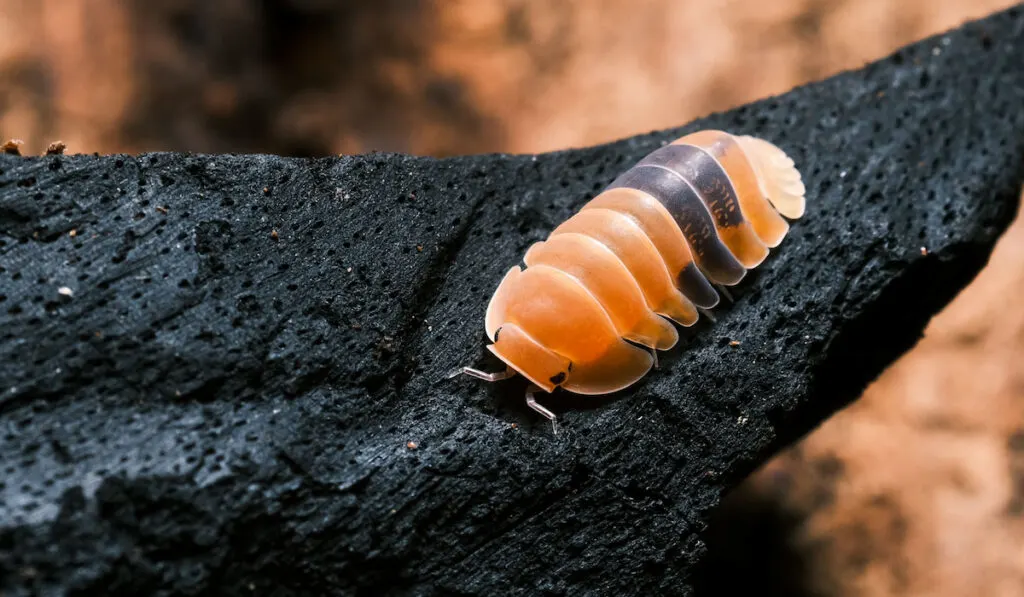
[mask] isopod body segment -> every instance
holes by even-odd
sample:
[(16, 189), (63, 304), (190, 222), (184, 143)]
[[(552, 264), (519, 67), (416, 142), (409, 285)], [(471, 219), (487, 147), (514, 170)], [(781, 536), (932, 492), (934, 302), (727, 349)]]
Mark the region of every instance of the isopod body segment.
[(648, 154), (541, 241), (529, 247), (524, 257), (525, 269), (516, 264), (506, 273), (491, 298), (484, 320), (490, 351), (509, 366), (505, 373), (488, 374), (467, 367), (459, 371), (492, 381), (519, 373), (535, 384), (526, 397), (533, 408), (553, 419), (553, 415), (535, 403), (532, 392), (538, 389), (550, 392), (557, 387), (579, 394), (604, 394), (624, 389), (643, 377), (655, 362), (655, 350), (668, 350), (678, 342), (678, 332), (669, 320), (686, 327), (696, 324), (700, 313), (716, 306), (721, 298), (714, 288), (738, 284), (749, 270), (758, 266), (789, 232), (788, 220), (804, 216), (805, 188), (793, 161), (778, 147), (762, 139), (714, 130), (702, 130), (682, 137)]

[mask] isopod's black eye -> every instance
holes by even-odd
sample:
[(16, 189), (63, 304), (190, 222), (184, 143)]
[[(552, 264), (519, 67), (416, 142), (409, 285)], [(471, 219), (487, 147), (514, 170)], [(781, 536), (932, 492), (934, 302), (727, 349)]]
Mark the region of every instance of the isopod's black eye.
[(495, 332), (493, 341), (496, 342), (497, 342), (502, 328), (500, 326)]
[(572, 372), (573, 370), (573, 363), (570, 361), (568, 365), (568, 372)]
[(566, 372), (559, 372), (558, 374), (550, 378), (551, 383), (558, 385), (562, 383), (566, 378)]

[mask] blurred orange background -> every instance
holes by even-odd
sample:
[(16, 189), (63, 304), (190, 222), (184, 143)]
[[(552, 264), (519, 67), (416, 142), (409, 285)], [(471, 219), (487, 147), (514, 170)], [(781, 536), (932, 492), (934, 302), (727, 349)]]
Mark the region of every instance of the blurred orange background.
[[(320, 155), (384, 150), (439, 156), (494, 151), (528, 153), (587, 145), (672, 126), (876, 60), (905, 44), (1015, 4), (1007, 0), (382, 0), (335, 2), (323, 0), (1, 0), (0, 5), (0, 137), (24, 139), (23, 153), (37, 153), (58, 138), (73, 152), (132, 152), (172, 150)], [(802, 563), (799, 594), (850, 596), (1024, 595), (1024, 338), (1024, 226), (1018, 221), (1001, 241), (987, 270), (928, 329), (924, 340), (877, 381), (859, 401), (761, 469), (738, 490), (714, 523), (719, 560), (741, 574), (746, 562), (723, 556), (744, 533), (738, 509), (755, 498), (790, 518), (782, 542)], [(782, 590), (765, 583), (763, 593)]]

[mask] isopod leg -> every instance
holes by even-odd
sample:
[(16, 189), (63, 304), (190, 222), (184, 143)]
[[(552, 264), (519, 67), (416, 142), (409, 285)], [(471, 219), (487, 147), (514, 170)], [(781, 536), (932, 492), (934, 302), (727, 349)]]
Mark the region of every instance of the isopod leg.
[(734, 303), (735, 301), (731, 294), (726, 287), (720, 284), (715, 284), (714, 286), (722, 296), (726, 298), (730, 303)]
[(461, 374), (465, 374), (488, 382), (494, 382), (510, 378), (516, 375), (516, 371), (510, 368), (508, 368), (504, 371), (490, 373), (475, 369), (467, 366), (457, 369), (448, 375), (449, 380)]
[(717, 320), (712, 313), (708, 310), (703, 308), (699, 308), (700, 313), (707, 317), (710, 322), (714, 323), (718, 322), (717, 321)]
[(652, 355), (653, 361), (653, 368), (657, 369), (658, 368), (659, 368), (658, 360), (657, 351), (654, 347), (650, 349)]
[(553, 434), (557, 434), (556, 415), (552, 412), (537, 402), (535, 396), (536, 392), (540, 391), (540, 388), (534, 384), (530, 384), (527, 389), (525, 395), (527, 405), (533, 410), (550, 420), (552, 424)]

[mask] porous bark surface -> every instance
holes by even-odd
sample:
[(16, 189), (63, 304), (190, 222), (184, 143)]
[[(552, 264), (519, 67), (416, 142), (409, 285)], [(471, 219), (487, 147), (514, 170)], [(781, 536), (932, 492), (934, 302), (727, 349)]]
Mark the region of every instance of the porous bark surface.
[[(167, 595), (692, 594), (692, 569), (705, 551), (700, 532), (722, 495), (759, 464), (858, 396), (868, 382), (916, 342), (929, 319), (977, 274), (1015, 213), (1024, 173), (1024, 16), (1019, 7), (909, 47), (876, 64), (681, 127), (595, 147), (534, 156), (484, 155), (440, 160), (385, 154), (314, 159), (194, 155), (0, 157), (0, 593)], [(685, 332), (681, 346), (661, 356), (661, 367), (629, 390), (606, 398), (553, 395), (544, 399), (563, 421), (558, 436), (524, 405), (522, 380), (490, 384), (445, 375), (460, 364), (501, 368), (485, 349), (482, 317), (490, 292), (523, 252), (643, 155), (683, 133), (710, 127), (763, 136), (793, 156), (808, 186), (808, 211), (773, 255), (735, 289), (736, 302)]]

